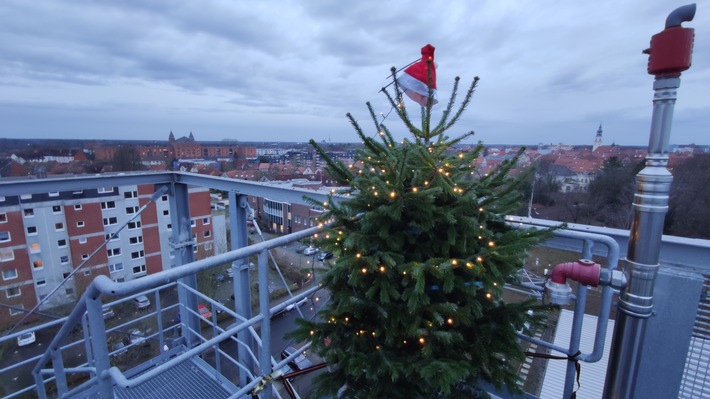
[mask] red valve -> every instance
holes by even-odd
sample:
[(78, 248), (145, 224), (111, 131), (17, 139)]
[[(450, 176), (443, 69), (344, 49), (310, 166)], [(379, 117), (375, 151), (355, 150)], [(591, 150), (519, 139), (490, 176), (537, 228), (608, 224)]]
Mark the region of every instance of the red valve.
[(582, 284), (596, 287), (599, 283), (601, 269), (601, 265), (590, 260), (582, 259), (580, 261), (559, 264), (554, 267), (552, 271), (551, 281), (558, 284), (565, 284), (567, 277)]

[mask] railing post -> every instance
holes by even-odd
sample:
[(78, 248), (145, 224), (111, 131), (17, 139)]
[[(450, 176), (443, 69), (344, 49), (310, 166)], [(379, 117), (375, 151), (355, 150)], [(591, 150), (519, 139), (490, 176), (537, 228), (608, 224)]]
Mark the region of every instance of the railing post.
[[(249, 273), (249, 258), (243, 258), (232, 261), (232, 267), (234, 282), (233, 286), (234, 288), (235, 308), (236, 314), (246, 320), (252, 318), (251, 303), (251, 287)], [(232, 250), (248, 247), (247, 222), (247, 217), (248, 199), (246, 195), (240, 195), (235, 192), (229, 192), (229, 223), (231, 234), (231, 242)], [(245, 330), (238, 333), (237, 338), (245, 347), (237, 345), (238, 360), (243, 366), (249, 370), (254, 371), (254, 362), (246, 348), (254, 348), (252, 337), (248, 331)], [(247, 374), (240, 371), (240, 383), (242, 387), (249, 383)]]
[[(261, 334), (260, 367), (260, 373), (262, 377), (269, 375), (271, 371), (271, 329), (269, 293), (268, 274), (268, 251), (259, 252), (258, 263), (259, 299), (260, 309), (260, 313), (263, 317), (261, 324)], [(271, 399), (272, 387), (270, 384), (262, 392), (261, 399)]]
[[(169, 200), (172, 229), (171, 246), (174, 252), (177, 266), (186, 264), (194, 261), (193, 247), (194, 243), (191, 227), (189, 204), (189, 195), (187, 183), (172, 183), (172, 188), (169, 192)], [(189, 348), (198, 342), (197, 337), (191, 331), (200, 332), (200, 321), (198, 316), (187, 310), (197, 311), (197, 300), (194, 294), (183, 287), (186, 286), (196, 290), (197, 286), (196, 275), (192, 274), (179, 279), (178, 290), (178, 298), (181, 305), (179, 312), (181, 324), (187, 328), (182, 328), (182, 334)]]
[[(107, 335), (102, 310), (102, 304), (100, 296), (93, 298), (87, 297), (86, 305), (87, 309), (91, 339), (91, 345), (97, 374), (99, 394), (101, 398), (114, 398), (113, 385), (108, 372), (110, 365), (108, 352)], [(60, 371), (55, 368), (58, 376)]]

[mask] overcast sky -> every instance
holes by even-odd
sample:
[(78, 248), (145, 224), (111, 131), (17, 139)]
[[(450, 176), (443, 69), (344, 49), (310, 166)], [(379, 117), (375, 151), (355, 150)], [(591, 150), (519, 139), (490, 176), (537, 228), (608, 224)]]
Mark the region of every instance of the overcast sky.
[[(371, 128), (365, 102), (370, 101), (378, 114), (390, 111), (379, 89), (388, 83), (389, 69), (420, 58), (420, 48), (428, 43), (435, 46), (440, 104), (433, 111), (439, 117), (449, 97), (454, 77), (460, 76), (466, 88), (475, 75), (482, 78), (472, 104), (450, 136), (474, 129), (474, 140), (490, 144), (530, 144), (547, 143), (591, 144), (601, 122), (605, 144), (647, 145), (652, 107), (652, 76), (646, 73), (647, 57), (640, 52), (648, 47), (651, 36), (663, 29), (667, 13), (688, 2), (672, 0), (592, 1), (452, 1), (162, 1), (2, 0), (0, 8), (0, 137), (138, 139), (165, 140), (171, 130), (178, 137), (193, 133), (198, 140), (281, 141), (307, 141), (357, 142), (357, 135), (344, 117), (348, 111)], [(670, 143), (710, 144), (710, 4), (700, 4), (694, 21), (684, 25), (696, 29), (693, 66), (683, 74)], [(391, 130), (401, 133), (400, 122), (391, 115), (384, 121)], [(417, 104), (407, 102), (411, 114), (419, 115)]]

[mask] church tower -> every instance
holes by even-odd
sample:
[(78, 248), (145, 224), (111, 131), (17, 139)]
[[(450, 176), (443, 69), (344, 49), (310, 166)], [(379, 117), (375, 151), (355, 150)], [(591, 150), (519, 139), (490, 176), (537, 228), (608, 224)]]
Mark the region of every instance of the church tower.
[(173, 133), (171, 130), (169, 136), (168, 142), (172, 144), (174, 141), (175, 143), (175, 138)]
[(602, 146), (602, 125), (600, 124), (598, 129), (596, 133), (596, 135), (593, 146), (593, 151)]

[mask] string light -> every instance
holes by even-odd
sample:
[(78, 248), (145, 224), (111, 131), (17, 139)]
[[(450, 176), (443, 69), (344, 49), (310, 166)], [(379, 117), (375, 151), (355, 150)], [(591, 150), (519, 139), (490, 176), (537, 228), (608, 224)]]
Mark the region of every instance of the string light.
[(447, 324), (452, 325), (453, 325), (454, 322), (452, 318), (448, 318), (447, 320)]
[(483, 258), (479, 256), (475, 259), (479, 262), (483, 262)]
[(488, 244), (489, 247), (494, 247), (495, 245), (496, 244), (492, 241), (489, 241)]
[(380, 266), (379, 271), (383, 273), (387, 270), (386, 269), (385, 266)]
[(395, 198), (396, 196), (396, 192), (392, 191), (390, 194), (391, 199), (392, 198)]
[(363, 274), (367, 274), (367, 268), (363, 267), (361, 270), (361, 271)]
[(453, 261), (452, 259), (452, 264), (454, 267), (458, 266), (458, 262), (455, 258)]
[(492, 298), (492, 294), (490, 293), (486, 293), (486, 295), (485, 295), (487, 299), (491, 299)]
[(418, 192), (418, 191), (417, 187), (415, 187), (411, 190), (414, 192)]
[(419, 343), (422, 344), (424, 344), (426, 342), (424, 337), (420, 337), (419, 339)]

